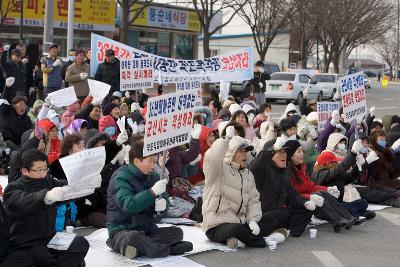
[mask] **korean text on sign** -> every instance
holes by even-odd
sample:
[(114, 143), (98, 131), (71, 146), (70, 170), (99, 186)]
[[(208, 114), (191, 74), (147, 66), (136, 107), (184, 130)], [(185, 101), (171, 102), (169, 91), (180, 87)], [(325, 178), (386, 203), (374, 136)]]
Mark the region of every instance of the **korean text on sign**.
[(144, 148), (143, 152), (144, 156), (153, 154), (184, 144), (189, 143), (192, 126), (193, 117), (199, 95), (198, 90), (186, 90), (155, 97), (149, 98), (147, 107), (144, 143)]
[(140, 58), (142, 59), (124, 60), (120, 60), (120, 87), (122, 91), (144, 89), (153, 87), (153, 75), (152, 62), (152, 58)]
[(319, 102), (317, 103), (318, 123), (318, 131), (323, 131), (325, 127), (326, 123), (328, 123), (328, 120), (331, 116), (332, 111), (337, 110), (339, 110), (339, 103), (337, 102)]
[(366, 116), (367, 112), (366, 96), (365, 91), (364, 80), (362, 72), (348, 75), (339, 80), (339, 84), (341, 92), (343, 108), (344, 122), (350, 122), (356, 120), (360, 121), (364, 117)]

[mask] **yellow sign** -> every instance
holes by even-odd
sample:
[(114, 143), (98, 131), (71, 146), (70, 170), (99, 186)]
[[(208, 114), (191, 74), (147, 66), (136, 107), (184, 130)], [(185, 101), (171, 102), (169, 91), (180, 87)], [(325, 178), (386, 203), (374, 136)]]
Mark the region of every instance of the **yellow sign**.
[[(109, 31), (114, 31), (115, 27), (115, 14), (116, 4), (114, 0), (75, 0), (74, 7), (74, 27), (78, 29), (88, 30)], [(24, 16), (24, 25), (41, 27), (43, 24), (45, 5), (45, 0), (24, 0), (23, 14)], [(68, 12), (68, 0), (54, 0), (54, 27), (59, 28), (67, 28)], [(20, 25), (20, 13), (21, 9), (20, 0), (2, 0), (2, 6), (3, 10), (7, 10), (7, 6), (11, 8), (5, 20), (5, 24), (12, 25)]]
[(384, 76), (381, 83), (382, 83), (382, 87), (385, 88), (387, 88), (388, 84), (388, 77), (386, 76)]
[[(195, 32), (201, 32), (201, 27), (197, 12), (183, 9), (178, 9), (161, 6), (150, 6), (145, 8), (138, 18), (136, 18), (132, 25), (137, 26), (151, 27), (160, 28), (181, 30)], [(135, 4), (133, 7), (133, 13), (131, 19), (135, 13), (140, 11), (141, 4)]]

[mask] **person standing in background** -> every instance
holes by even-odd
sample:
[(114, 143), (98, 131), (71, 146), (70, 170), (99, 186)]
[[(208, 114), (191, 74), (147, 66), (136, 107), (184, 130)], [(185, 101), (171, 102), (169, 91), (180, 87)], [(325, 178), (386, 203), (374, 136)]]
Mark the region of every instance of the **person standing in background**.
[(41, 68), (43, 75), (43, 81), (44, 91), (45, 97), (50, 93), (54, 92), (60, 89), (62, 85), (61, 69), (62, 65), (62, 60), (58, 56), (58, 45), (54, 44), (50, 46), (48, 55), (41, 58)]
[(64, 64), (63, 65), (61, 69), (61, 76), (64, 81), (64, 85), (66, 88), (69, 87), (69, 84), (66, 80), (65, 82), (65, 77), (67, 69), (67, 68), (75, 62), (77, 54), (77, 50), (75, 49), (70, 49), (68, 52), (68, 62)]

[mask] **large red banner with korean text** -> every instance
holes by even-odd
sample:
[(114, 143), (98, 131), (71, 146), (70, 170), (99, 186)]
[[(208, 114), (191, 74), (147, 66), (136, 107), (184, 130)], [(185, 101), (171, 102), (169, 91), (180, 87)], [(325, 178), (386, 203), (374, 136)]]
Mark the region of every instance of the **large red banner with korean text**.
[(168, 149), (185, 144), (190, 142), (193, 120), (193, 116), (198, 102), (201, 95), (198, 90), (186, 90), (149, 98), (147, 105), (143, 155), (146, 156), (161, 152)]
[(113, 49), (117, 58), (121, 60), (129, 60), (146, 57), (153, 58), (153, 78), (156, 83), (160, 77), (163, 83), (177, 83), (189, 81), (199, 81), (202, 83), (226, 81), (241, 81), (253, 79), (252, 47), (249, 47), (223, 54), (215, 57), (193, 60), (187, 60), (167, 58), (148, 53), (126, 45), (105, 37), (98, 35), (92, 33), (91, 38), (92, 59), (91, 60), (91, 75), (94, 75), (99, 64), (103, 62), (105, 58), (105, 51), (109, 49)]
[(340, 79), (339, 84), (341, 92), (344, 120), (346, 123), (354, 120), (361, 121), (367, 114), (367, 107), (365, 90), (363, 72), (359, 72), (354, 74), (348, 75)]

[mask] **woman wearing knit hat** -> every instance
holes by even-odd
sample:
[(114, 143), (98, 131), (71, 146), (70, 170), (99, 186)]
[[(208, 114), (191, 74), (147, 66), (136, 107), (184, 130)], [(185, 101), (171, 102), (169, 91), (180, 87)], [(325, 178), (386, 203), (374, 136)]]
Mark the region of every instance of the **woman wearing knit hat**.
[(296, 140), (290, 140), (285, 143), (288, 160), (288, 169), (289, 171), (291, 184), (295, 190), (305, 198), (305, 199), (313, 201), (317, 207), (314, 214), (319, 218), (327, 221), (332, 224), (335, 232), (339, 232), (342, 227), (350, 228), (356, 221), (356, 219), (335, 199), (339, 197), (340, 193), (336, 186), (329, 187), (316, 185), (315, 183), (311, 181), (306, 170), (306, 165), (304, 162), (304, 153), (300, 143)]

